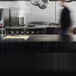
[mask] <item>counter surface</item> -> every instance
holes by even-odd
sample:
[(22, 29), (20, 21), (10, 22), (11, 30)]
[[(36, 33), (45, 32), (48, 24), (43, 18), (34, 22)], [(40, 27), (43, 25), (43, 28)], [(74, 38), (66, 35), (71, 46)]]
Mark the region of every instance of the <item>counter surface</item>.
[(72, 36), (66, 35), (67, 36), (54, 35), (26, 35), (24, 36), (29, 36), (29, 38), (25, 40), (23, 39), (5, 39), (1, 37), (3, 36), (0, 36), (0, 38), (2, 38), (0, 41), (1, 42), (16, 42), (14, 41), (21, 42), (76, 42), (76, 35), (70, 35)]

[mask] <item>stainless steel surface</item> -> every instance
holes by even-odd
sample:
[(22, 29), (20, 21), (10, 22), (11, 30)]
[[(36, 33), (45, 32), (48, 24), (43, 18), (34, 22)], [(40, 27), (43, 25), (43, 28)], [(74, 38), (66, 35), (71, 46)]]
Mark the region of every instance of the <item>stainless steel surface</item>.
[[(51, 42), (49, 41), (54, 42), (59, 42), (59, 37), (61, 36), (57, 35), (38, 35), (40, 36), (36, 35), (35, 37), (33, 36), (29, 36), (31, 37), (27, 40), (30, 41), (28, 40), (36, 41), (38, 40), (40, 42)], [(33, 40), (32, 39), (33, 37)]]
[[(22, 40), (22, 41), (26, 42), (76, 42), (76, 36), (74, 35), (70, 36), (66, 36), (54, 35), (21, 35), (24, 36), (28, 36), (30, 37), (26, 40)], [(8, 42), (12, 41), (12, 42), (15, 41), (21, 41), (20, 39), (18, 40), (12, 39), (9, 41), (9, 39), (7, 40), (8, 39), (3, 39), (3, 41)], [(5, 35), (6, 36), (9, 34)], [(13, 36), (15, 36), (14, 34)], [(10, 36), (11, 36), (11, 35), (10, 34)]]
[(4, 8), (3, 11), (3, 20), (4, 26), (9, 26), (9, 8)]
[(19, 24), (19, 18), (17, 17), (11, 17), (10, 24), (10, 26), (18, 26)]
[(17, 17), (18, 13), (18, 9), (13, 7), (12, 7), (8, 10), (10, 10), (10, 26), (18, 26), (19, 24), (19, 18)]
[(3, 10), (4, 9), (0, 8), (0, 24), (4, 24), (2, 23), (3, 19)]
[(19, 17), (19, 25), (24, 25), (24, 17)]
[(38, 7), (41, 9), (44, 9), (48, 7), (49, 5), (49, 0), (41, 0), (41, 2)]
[(30, 0), (31, 4), (35, 6), (39, 5), (39, 4), (41, 0)]

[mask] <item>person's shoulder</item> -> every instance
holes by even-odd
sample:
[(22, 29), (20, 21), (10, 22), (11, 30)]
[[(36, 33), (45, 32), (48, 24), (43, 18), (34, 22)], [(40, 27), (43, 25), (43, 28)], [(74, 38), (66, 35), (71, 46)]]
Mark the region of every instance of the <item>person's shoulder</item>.
[(64, 9), (68, 10), (70, 9), (66, 6), (65, 5)]
[(66, 11), (70, 12), (69, 8), (65, 6), (64, 9)]

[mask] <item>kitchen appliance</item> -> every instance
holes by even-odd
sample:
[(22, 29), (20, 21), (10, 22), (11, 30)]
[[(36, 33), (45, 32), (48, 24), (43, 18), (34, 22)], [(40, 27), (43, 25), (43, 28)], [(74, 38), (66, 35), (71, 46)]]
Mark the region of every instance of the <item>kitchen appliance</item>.
[(12, 28), (6, 28), (6, 34), (13, 35), (22, 35), (26, 34), (24, 28), (20, 28), (18, 27), (14, 28), (10, 27)]
[(25, 25), (24, 24), (24, 17), (19, 17), (19, 26)]
[(26, 34), (33, 34), (31, 35), (36, 34), (46, 34), (46, 29), (44, 28), (34, 28), (32, 29), (26, 29)]
[(10, 14), (9, 8), (4, 8), (2, 12), (3, 13), (2, 16), (2, 24), (4, 24), (4, 26), (9, 26), (9, 21), (10, 23), (9, 19), (10, 21), (9, 12)]
[(3, 14), (2, 16), (3, 9), (1, 8), (0, 8), (0, 22), (2, 19)]

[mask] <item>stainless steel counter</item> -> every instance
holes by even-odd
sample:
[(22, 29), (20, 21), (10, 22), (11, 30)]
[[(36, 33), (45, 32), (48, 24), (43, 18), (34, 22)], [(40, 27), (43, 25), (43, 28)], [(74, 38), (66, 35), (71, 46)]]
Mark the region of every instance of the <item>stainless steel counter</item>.
[[(25, 42), (76, 42), (76, 35), (70, 35), (72, 36), (68, 35), (64, 36), (56, 35), (23, 35), (25, 36), (29, 36), (29, 38), (25, 40), (23, 39), (6, 39), (2, 38), (0, 41), (1, 42), (12, 42), (10, 41), (15, 42), (13, 41), (22, 42), (20, 41)], [(1, 35), (0, 38), (2, 37)]]
[(68, 36), (53, 35), (29, 35), (29, 38), (25, 40), (23, 39), (3, 39), (3, 37), (0, 41), (0, 46), (1, 46), (0, 50), (3, 51), (3, 49), (6, 53), (6, 51), (11, 52), (9, 51), (16, 52), (76, 52), (76, 35)]

